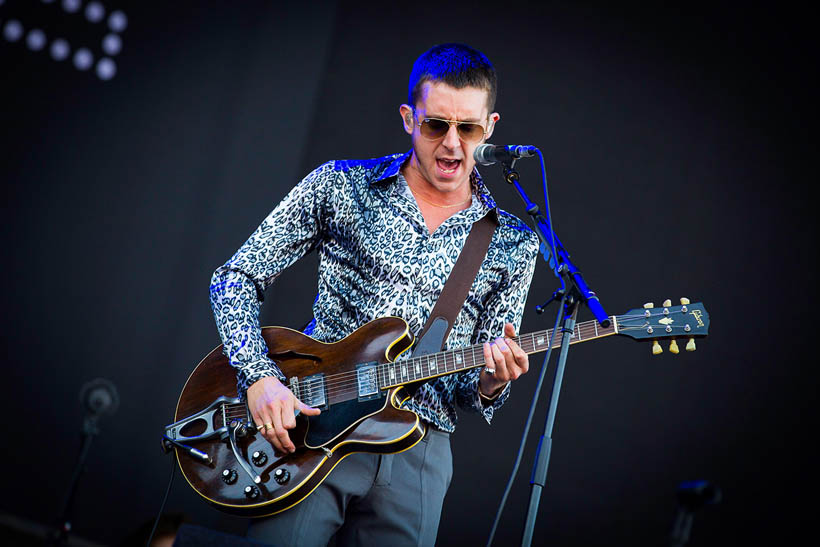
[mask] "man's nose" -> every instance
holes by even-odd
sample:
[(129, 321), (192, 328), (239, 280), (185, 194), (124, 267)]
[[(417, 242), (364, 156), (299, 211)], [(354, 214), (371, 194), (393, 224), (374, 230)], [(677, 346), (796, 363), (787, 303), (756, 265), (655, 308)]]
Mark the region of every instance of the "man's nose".
[(450, 149), (454, 149), (460, 146), (460, 140), (456, 124), (450, 124), (444, 140), (444, 145)]

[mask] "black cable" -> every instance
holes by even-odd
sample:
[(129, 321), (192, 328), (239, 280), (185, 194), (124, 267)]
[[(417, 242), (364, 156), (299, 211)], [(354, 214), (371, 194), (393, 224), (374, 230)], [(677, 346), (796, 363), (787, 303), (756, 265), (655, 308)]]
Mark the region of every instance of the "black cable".
[(502, 513), (508, 496), (511, 490), (514, 479), (517, 474), (523, 455), (527, 440), (528, 434), (536, 408), (538, 404), (540, 391), (544, 380), (553, 347), (552, 342), (556, 333), (563, 314), (566, 298), (565, 292), (560, 304), (559, 313), (557, 314), (552, 337), (549, 341), (549, 348), (543, 362), (525, 426), (515, 463), (497, 511), (486, 547), (491, 546)]
[(168, 484), (161, 506), (154, 523), (153, 527), (146, 543), (146, 547), (150, 547), (152, 541), (162, 515), (174, 480), (176, 468), (175, 453), (171, 452), (171, 471)]

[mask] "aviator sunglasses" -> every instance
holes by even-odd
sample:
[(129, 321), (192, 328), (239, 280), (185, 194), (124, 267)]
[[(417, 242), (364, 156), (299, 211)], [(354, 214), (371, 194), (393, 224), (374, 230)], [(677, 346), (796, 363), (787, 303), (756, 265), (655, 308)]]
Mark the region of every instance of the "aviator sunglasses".
[(468, 143), (478, 142), (486, 135), (486, 131), (483, 125), (475, 122), (466, 122), (434, 118), (423, 118), (419, 124), (419, 131), (422, 137), (432, 141), (443, 138), (447, 133), (451, 125), (455, 125), (460, 139)]

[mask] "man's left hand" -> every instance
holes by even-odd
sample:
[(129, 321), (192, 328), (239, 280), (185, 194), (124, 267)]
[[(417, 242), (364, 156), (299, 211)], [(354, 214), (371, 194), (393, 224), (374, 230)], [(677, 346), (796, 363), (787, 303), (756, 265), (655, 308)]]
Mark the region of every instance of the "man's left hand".
[(506, 323), (504, 331), (505, 336), (497, 338), (490, 342), (485, 342), (483, 347), (485, 366), (480, 375), (479, 389), (483, 395), (491, 398), (498, 394), (506, 384), (526, 373), (529, 367), (528, 355), (511, 339), (516, 336), (514, 326), (510, 323)]

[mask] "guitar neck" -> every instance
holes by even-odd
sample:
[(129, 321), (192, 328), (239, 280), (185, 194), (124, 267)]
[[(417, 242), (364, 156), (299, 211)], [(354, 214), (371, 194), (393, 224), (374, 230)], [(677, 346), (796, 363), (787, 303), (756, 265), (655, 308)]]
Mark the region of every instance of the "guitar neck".
[[(379, 375), (382, 388), (390, 388), (410, 382), (421, 381), (485, 365), (483, 344), (476, 344), (465, 348), (445, 351), (379, 365)], [(561, 328), (553, 337), (553, 328), (511, 338), (529, 355), (545, 351), (551, 347), (560, 347), (564, 334)], [(594, 320), (576, 324), (571, 334), (570, 345), (618, 334), (618, 320), (613, 315), (610, 327), (602, 327)]]

